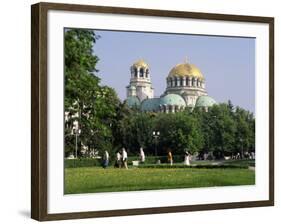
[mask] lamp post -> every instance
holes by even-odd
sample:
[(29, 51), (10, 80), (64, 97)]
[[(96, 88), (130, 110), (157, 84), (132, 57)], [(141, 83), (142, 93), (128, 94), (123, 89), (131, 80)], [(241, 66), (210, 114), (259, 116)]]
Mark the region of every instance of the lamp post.
[[(210, 117), (212, 118), (207, 121), (208, 129), (212, 129), (211, 125), (212, 127), (212, 124), (216, 121), (214, 120), (218, 117), (215, 115), (214, 115)], [(207, 152), (209, 155), (210, 151), (210, 142), (211, 140), (210, 131), (208, 130), (209, 133), (207, 141), (208, 141), (207, 146)], [(212, 154), (213, 156), (213, 153)], [(204, 159), (205, 161), (205, 158)]]
[(113, 150), (113, 145), (114, 141), (113, 136), (113, 130), (112, 125), (113, 127), (112, 123), (109, 124), (111, 131), (111, 147)]
[(77, 126), (77, 128), (74, 128), (75, 138), (75, 156), (77, 160), (78, 156), (78, 152), (77, 154), (78, 150), (78, 134), (79, 136), (81, 132), (81, 128), (80, 130)]
[(154, 137), (155, 141), (155, 156), (157, 156), (157, 142), (159, 141), (157, 141), (160, 136), (160, 132), (158, 131), (153, 131), (152, 136)]
[(244, 153), (243, 144), (243, 139), (241, 138), (239, 139), (241, 143), (241, 159), (245, 158), (244, 157)]

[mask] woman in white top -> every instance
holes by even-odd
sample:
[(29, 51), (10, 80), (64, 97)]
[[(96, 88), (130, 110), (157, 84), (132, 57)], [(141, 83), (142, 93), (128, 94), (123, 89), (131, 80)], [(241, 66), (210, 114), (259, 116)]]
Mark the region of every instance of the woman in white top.
[(143, 163), (145, 162), (145, 156), (142, 146), (140, 149), (140, 162)]
[(126, 148), (122, 148), (122, 161), (123, 165), (127, 170), (128, 168), (127, 164), (127, 160), (128, 158), (127, 153), (125, 149)]
[(115, 167), (120, 168), (121, 168), (121, 153), (118, 151), (117, 150), (116, 157)]
[(190, 164), (190, 155), (188, 151), (185, 151), (185, 153), (184, 164), (189, 166)]
[(103, 167), (106, 168), (109, 164), (109, 154), (107, 150), (105, 150), (103, 158), (104, 162), (103, 160)]

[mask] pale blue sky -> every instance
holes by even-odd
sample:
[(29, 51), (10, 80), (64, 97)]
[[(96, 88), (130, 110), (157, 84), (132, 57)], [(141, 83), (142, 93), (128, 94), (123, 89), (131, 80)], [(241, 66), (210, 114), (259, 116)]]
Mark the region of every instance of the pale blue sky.
[(230, 99), (234, 104), (251, 111), (255, 113), (255, 38), (225, 37), (211, 36), (168, 34), (134, 32), (102, 31), (94, 31), (101, 37), (97, 41), (94, 47), (95, 54), (101, 59), (97, 66), (99, 70), (98, 76), (102, 79), (102, 84), (108, 85), (114, 88), (123, 101), (126, 96), (126, 87), (129, 83), (130, 77), (130, 66), (137, 60), (143, 58), (150, 66), (150, 72), (152, 79), (152, 84), (155, 90), (155, 95), (158, 96), (164, 92), (166, 87), (166, 77), (171, 69), (178, 63), (183, 63), (186, 57), (189, 62), (196, 65), (201, 71), (206, 79), (206, 89), (209, 95), (214, 98), (217, 102), (226, 102)]

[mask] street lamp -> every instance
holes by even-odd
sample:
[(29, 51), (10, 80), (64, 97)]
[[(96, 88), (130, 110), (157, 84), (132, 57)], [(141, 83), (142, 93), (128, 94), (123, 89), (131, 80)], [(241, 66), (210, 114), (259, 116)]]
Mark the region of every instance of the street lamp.
[(80, 135), (81, 131), (82, 130), (77, 127), (75, 127), (73, 128), (75, 135), (75, 157), (78, 158), (78, 154), (77, 156), (78, 152), (77, 154), (78, 148), (78, 135)]
[(241, 143), (241, 159), (245, 158), (244, 157), (244, 153), (243, 144), (243, 139), (241, 138), (239, 139)]
[(114, 138), (113, 137), (113, 126), (112, 128), (113, 124), (111, 123), (109, 124), (111, 131), (111, 148), (113, 149)]
[[(211, 131), (209, 130), (212, 130), (212, 124), (214, 124), (215, 120), (217, 117), (218, 116), (214, 115), (210, 117), (212, 118), (208, 120), (207, 119), (208, 131), (209, 132), (207, 142), (208, 140), (207, 147), (207, 151), (206, 153), (206, 149), (204, 154), (207, 153), (208, 153), (209, 155), (210, 150), (210, 146), (211, 138), (210, 133)], [(203, 155), (203, 159), (205, 160), (204, 155)]]
[(157, 141), (160, 136), (160, 132), (158, 131), (153, 131), (152, 136), (154, 137), (155, 141), (155, 156), (157, 156), (157, 145), (158, 141)]

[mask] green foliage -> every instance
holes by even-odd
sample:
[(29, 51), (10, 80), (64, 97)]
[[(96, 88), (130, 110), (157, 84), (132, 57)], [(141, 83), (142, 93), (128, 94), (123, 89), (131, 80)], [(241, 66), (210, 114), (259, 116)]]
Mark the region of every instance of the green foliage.
[[(192, 111), (185, 111), (172, 114), (158, 113), (141, 113), (137, 111), (130, 112), (124, 115), (119, 121), (119, 135), (122, 139), (120, 145), (126, 147), (130, 153), (135, 154), (139, 153), (139, 147), (143, 147), (146, 153), (150, 155), (155, 155), (155, 145), (157, 148), (157, 155), (165, 156), (168, 150), (172, 151), (173, 155), (182, 155), (186, 149), (193, 154), (197, 152), (199, 155), (203, 153), (213, 152), (215, 158), (219, 159), (228, 156), (234, 155), (239, 152), (241, 155), (246, 152), (254, 151), (255, 147), (255, 120), (253, 114), (239, 107), (235, 108), (229, 100), (228, 104), (219, 104), (209, 108), (208, 112), (196, 108)], [(160, 131), (160, 137), (156, 139), (153, 138), (152, 131)]]
[[(156, 164), (158, 160), (161, 164), (164, 163), (168, 163), (168, 159), (167, 155), (163, 156), (146, 156), (144, 164)], [(173, 162), (176, 163), (182, 163), (184, 160), (184, 155), (174, 155), (173, 158)], [(131, 165), (132, 165), (132, 161), (137, 160), (139, 160), (139, 157), (137, 156), (129, 156), (128, 159), (128, 164)]]
[(75, 135), (73, 135), (73, 122), (78, 120), (79, 128), (81, 132), (78, 139), (79, 156), (81, 153), (82, 146), (89, 152), (94, 149), (97, 149), (101, 152), (112, 149), (112, 141), (113, 139), (111, 126), (116, 117), (116, 109), (120, 103), (116, 93), (112, 88), (100, 85), (100, 80), (96, 74), (97, 72), (96, 65), (98, 61), (98, 57), (94, 53), (93, 46), (97, 38), (94, 31), (78, 29), (65, 30), (65, 110), (68, 114), (68, 120), (65, 121), (65, 155), (72, 153), (75, 147)]
[(101, 159), (95, 158), (96, 159), (90, 158), (80, 158), (78, 159), (65, 159), (64, 162), (64, 167), (67, 168), (71, 168), (86, 167), (90, 167), (101, 166), (102, 164), (102, 163)]
[(160, 114), (155, 117), (155, 129), (160, 131), (161, 135), (159, 139), (159, 145), (161, 148), (162, 155), (166, 153), (169, 148), (173, 154), (183, 154), (186, 149), (193, 153), (197, 151), (202, 148), (203, 138), (201, 131), (200, 133), (200, 128), (196, 118), (187, 113), (183, 112), (171, 114)]
[(230, 100), (227, 104), (218, 104), (211, 107), (207, 113), (196, 109), (193, 111), (193, 115), (197, 118), (201, 125), (201, 130), (203, 134), (204, 138), (204, 143), (201, 152), (213, 152), (216, 158), (223, 158), (223, 156), (230, 156), (235, 154), (239, 152), (241, 156), (244, 152), (250, 152), (255, 151), (255, 119), (253, 114), (241, 108), (237, 107), (235, 108), (232, 104)]
[(195, 165), (187, 166), (183, 164), (175, 164), (172, 166), (168, 164), (146, 164), (142, 165), (140, 165), (139, 168), (165, 168), (169, 169), (182, 168), (188, 168), (193, 169), (191, 168), (204, 169), (219, 169), (217, 168), (224, 169), (228, 169), (230, 168), (235, 169), (233, 168), (242, 169), (248, 169), (248, 166), (244, 165), (239, 166), (235, 165), (227, 164), (229, 165), (222, 164), (214, 165), (208, 164), (204, 165)]
[[(122, 138), (122, 145), (127, 148), (130, 153), (138, 153), (140, 146), (144, 148), (147, 154), (151, 155), (155, 155), (155, 147), (157, 147), (157, 155), (166, 155), (168, 149), (171, 149), (173, 154), (183, 154), (185, 149), (187, 149), (192, 152), (197, 151), (202, 148), (203, 142), (203, 137), (201, 134), (199, 125), (195, 118), (184, 112), (180, 113), (168, 114), (133, 113), (125, 117), (120, 123), (120, 130)], [(153, 131), (160, 131), (160, 137), (156, 139), (153, 136)]]

